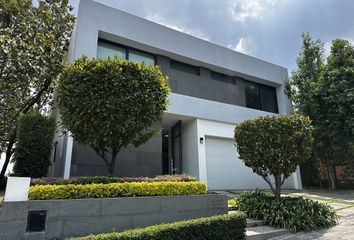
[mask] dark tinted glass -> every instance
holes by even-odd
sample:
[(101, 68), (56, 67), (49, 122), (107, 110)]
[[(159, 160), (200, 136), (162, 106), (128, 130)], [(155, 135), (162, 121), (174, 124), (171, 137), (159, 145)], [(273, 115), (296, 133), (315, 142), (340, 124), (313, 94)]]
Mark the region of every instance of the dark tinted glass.
[(260, 84), (248, 82), (245, 86), (246, 100), (246, 107), (252, 108), (274, 113), (278, 113), (278, 107), (276, 93), (276, 89), (273, 87), (268, 86)]
[(276, 95), (276, 88), (263, 85), (260, 88), (261, 95), (262, 109), (262, 110), (275, 113), (278, 113), (278, 107)]
[(210, 72), (211, 76), (211, 80), (212, 79), (220, 81), (227, 83), (236, 84), (235, 79), (232, 77), (228, 75), (212, 71)]
[(250, 108), (257, 109), (261, 110), (261, 100), (260, 95), (259, 86), (255, 84), (247, 84), (245, 85), (246, 101), (246, 107)]
[(185, 72), (196, 75), (200, 75), (200, 71), (199, 67), (198, 67), (184, 63), (173, 60), (171, 60), (170, 63), (170, 67), (173, 69)]

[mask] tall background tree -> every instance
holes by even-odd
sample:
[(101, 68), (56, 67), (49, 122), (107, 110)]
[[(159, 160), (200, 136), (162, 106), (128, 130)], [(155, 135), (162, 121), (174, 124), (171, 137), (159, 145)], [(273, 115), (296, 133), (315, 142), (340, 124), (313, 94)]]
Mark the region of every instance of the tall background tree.
[(71, 8), (68, 4), (68, 0), (39, 0), (37, 7), (33, 6), (32, 0), (0, 0), (0, 111), (0, 153), (5, 153), (5, 161), (0, 174), (0, 182), (6, 172), (8, 164), (14, 152), (14, 145), (16, 141), (16, 136), (19, 114), (24, 114), (34, 107), (40, 109), (47, 105), (51, 99), (53, 88), (53, 82), (62, 70), (64, 65), (64, 58), (68, 45), (74, 22), (74, 17), (71, 13)]
[(129, 145), (139, 146), (151, 138), (159, 129), (153, 129), (152, 125), (160, 120), (164, 112), (167, 108), (168, 100), (167, 96), (170, 90), (167, 79), (161, 72), (158, 66), (147, 66), (143, 63), (138, 63), (122, 60), (117, 57), (113, 59), (89, 59), (84, 56), (65, 68), (59, 79), (57, 94), (58, 105), (63, 125), (71, 131), (75, 140), (88, 145), (94, 149), (98, 156), (102, 158), (106, 165), (108, 174), (114, 175), (116, 167), (116, 160), (118, 153)]
[[(303, 35), (303, 46), (297, 61), (298, 68), (292, 74), (287, 86), (287, 94), (293, 102), (295, 107), (295, 111), (310, 117), (315, 128), (314, 135), (315, 140), (314, 151), (310, 161), (312, 165), (302, 166), (307, 169), (316, 167), (320, 161), (327, 169), (327, 173), (331, 189), (336, 189), (336, 174), (335, 170), (337, 165), (345, 165), (348, 169), (352, 169), (354, 159), (353, 136), (354, 117), (353, 113), (354, 107), (354, 53), (353, 46), (348, 41), (337, 39), (332, 42), (331, 52), (325, 64), (323, 54), (323, 45), (320, 40), (313, 41), (307, 33)], [(314, 175), (314, 171), (310, 171), (309, 176)]]

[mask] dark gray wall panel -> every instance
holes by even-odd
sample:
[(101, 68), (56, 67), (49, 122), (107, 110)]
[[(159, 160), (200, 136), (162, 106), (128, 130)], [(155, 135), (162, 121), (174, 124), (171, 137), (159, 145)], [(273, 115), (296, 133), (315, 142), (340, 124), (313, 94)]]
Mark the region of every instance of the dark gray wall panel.
[[(152, 138), (145, 144), (137, 148), (133, 147), (129, 147), (123, 150), (117, 155), (115, 175), (121, 177), (133, 177), (146, 176), (151, 177), (162, 174), (162, 140), (161, 135)], [(71, 176), (84, 176), (107, 175), (108, 173), (105, 165), (102, 159), (97, 155), (93, 149), (86, 145), (81, 144), (77, 142), (74, 142), (72, 160), (72, 169)]]

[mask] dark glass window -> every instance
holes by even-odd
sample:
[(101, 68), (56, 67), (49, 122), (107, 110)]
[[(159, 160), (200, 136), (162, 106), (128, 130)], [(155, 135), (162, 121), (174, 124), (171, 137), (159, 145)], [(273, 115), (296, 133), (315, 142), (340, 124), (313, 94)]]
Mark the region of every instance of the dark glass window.
[(200, 75), (200, 71), (199, 67), (198, 67), (184, 63), (173, 60), (171, 60), (170, 63), (170, 67), (173, 69), (181, 71), (192, 74), (196, 75)]
[(247, 84), (245, 85), (246, 101), (246, 107), (250, 108), (257, 109), (261, 110), (262, 108), (260, 95), (259, 86), (255, 84)]
[(246, 99), (246, 107), (265, 111), (274, 113), (278, 113), (278, 107), (276, 95), (276, 89), (273, 87), (255, 83), (246, 83), (245, 87)]
[(276, 95), (276, 88), (263, 85), (260, 88), (261, 96), (262, 110), (275, 113), (278, 113), (278, 107)]
[(236, 84), (236, 83), (235, 79), (231, 76), (224, 74), (212, 71), (210, 73), (211, 79), (221, 81), (227, 83)]
[(116, 54), (122, 59), (127, 59), (131, 61), (138, 62), (143, 62), (147, 65), (154, 65), (155, 63), (155, 56), (152, 54), (134, 49), (116, 44), (103, 40), (98, 40), (97, 57), (98, 58), (105, 58), (109, 57), (113, 58)]

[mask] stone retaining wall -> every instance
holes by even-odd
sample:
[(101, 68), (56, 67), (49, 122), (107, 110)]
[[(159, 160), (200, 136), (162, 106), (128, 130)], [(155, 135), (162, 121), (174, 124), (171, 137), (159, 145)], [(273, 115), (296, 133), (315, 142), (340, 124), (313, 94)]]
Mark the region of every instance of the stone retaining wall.
[[(161, 223), (165, 223), (188, 219), (227, 213), (227, 197), (224, 195), (212, 195), (190, 196), (165, 196), (151, 197), (117, 198), (69, 200), (55, 200), (15, 202), (4, 202), (0, 210), (0, 239), (5, 240), (17, 240), (21, 239), (32, 240), (44, 240), (62, 239), (69, 236), (83, 236), (92, 233), (119, 231), (127, 229), (147, 226)], [(27, 232), (28, 212), (36, 210), (46, 210), (45, 230), (41, 232)]]

